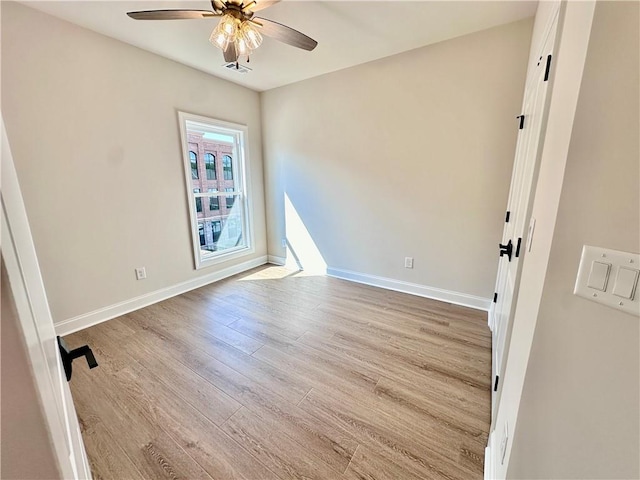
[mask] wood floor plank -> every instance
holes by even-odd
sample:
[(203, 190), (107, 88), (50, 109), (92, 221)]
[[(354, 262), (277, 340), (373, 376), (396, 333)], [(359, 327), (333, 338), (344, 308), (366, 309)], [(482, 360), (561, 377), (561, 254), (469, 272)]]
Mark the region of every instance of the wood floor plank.
[[(348, 415), (364, 425), (374, 425), (391, 433), (412, 431), (412, 442), (435, 454), (441, 454), (442, 460), (448, 459), (450, 463), (458, 462), (464, 441), (467, 449), (473, 453), (482, 454), (486, 445), (486, 439), (482, 432), (470, 432), (460, 427), (417, 411), (413, 404), (395, 402), (383, 397), (378, 397), (374, 394), (365, 394), (355, 397), (343, 393), (329, 387), (322, 389), (313, 389), (300, 405), (309, 403), (316, 405), (331, 406), (335, 410), (341, 409), (341, 413)], [(398, 442), (403, 445), (403, 440)]]
[(491, 337), (484, 312), (345, 281), (268, 265), (166, 300), (66, 337), (71, 348), (90, 343), (101, 367), (91, 370), (77, 361), (71, 387), (95, 478), (167, 479), (171, 478), (218, 479), (416, 479), (479, 480), (483, 475), (483, 452), (489, 430), (490, 412)]
[[(405, 424), (386, 417), (378, 411), (368, 411), (350, 402), (346, 406), (335, 401), (328, 395), (322, 392), (312, 392), (301, 402), (300, 407), (327, 423), (337, 425), (351, 433), (359, 443), (377, 448), (382, 448), (392, 452), (412, 469), (426, 478), (448, 479), (457, 478), (480, 478), (478, 474), (450, 459), (445, 454), (452, 455), (448, 446), (441, 448), (436, 445), (426, 446), (424, 442), (417, 440), (415, 434), (412, 430), (408, 430)], [(455, 456), (459, 457), (459, 447), (455, 446)]]
[[(110, 372), (102, 371), (88, 372), (84, 365), (74, 369), (75, 386), (72, 382), (72, 393), (81, 422), (91, 425), (98, 419), (107, 427), (112, 439), (116, 439), (117, 444), (130, 460), (134, 467), (121, 476), (120, 468), (126, 468), (126, 463), (120, 464), (118, 470), (103, 472), (105, 478), (134, 478), (138, 472), (146, 479), (194, 479), (211, 480), (211, 476), (180, 447), (163, 429), (161, 425), (137, 409), (135, 398), (130, 397), (125, 387), (119, 383)], [(89, 447), (96, 444), (97, 440), (85, 445), (90, 459), (102, 456), (102, 450), (89, 450)], [(100, 430), (94, 430), (97, 436)]]
[(241, 409), (223, 425), (223, 429), (233, 438), (251, 452), (260, 460), (283, 479), (328, 479), (335, 478), (343, 472), (348, 463), (335, 465), (335, 470), (326, 462), (313, 454), (314, 450), (310, 448), (301, 448), (298, 442), (289, 437), (285, 431), (277, 424), (273, 422), (268, 422), (246, 409)]
[(159, 350), (154, 342), (150, 342), (148, 337), (133, 336), (128, 338), (123, 346), (127, 349), (128, 354), (148, 370), (154, 372), (158, 380), (169, 390), (184, 397), (184, 400), (218, 426), (228, 419), (240, 408), (241, 404), (211, 384), (187, 367), (165, 354), (166, 350)]
[(89, 419), (80, 422), (81, 430), (86, 450), (93, 452), (100, 452), (100, 455), (90, 455), (89, 460), (90, 466), (95, 480), (107, 480), (115, 478), (128, 478), (132, 480), (141, 480), (144, 478), (138, 471), (133, 463), (98, 417), (94, 417), (93, 422)]
[(213, 384), (237, 400), (249, 409), (267, 421), (282, 425), (288, 431), (290, 436), (299, 440), (301, 445), (312, 446), (317, 455), (322, 458), (334, 457), (330, 463), (347, 464), (358, 444), (341, 428), (337, 428), (333, 425), (320, 422), (312, 415), (293, 404), (288, 402), (278, 394), (250, 380), (216, 359), (205, 355), (200, 355), (196, 352), (184, 353), (181, 360)]
[(359, 446), (345, 472), (344, 473), (344, 478), (352, 480), (423, 480), (428, 477), (423, 476), (422, 472), (418, 473), (412, 471), (404, 465), (402, 461), (398, 462), (394, 460), (388, 451), (382, 448), (374, 448), (370, 446)]
[(283, 426), (291, 437), (296, 439), (300, 444), (312, 445), (320, 458), (329, 459), (331, 464), (346, 465), (357, 445), (346, 433), (317, 422), (314, 417), (299, 409), (280, 395), (241, 374), (217, 359), (181, 341), (166, 336), (157, 325), (152, 326), (135, 315), (128, 314), (130, 325), (141, 327), (140, 332), (146, 333), (145, 341), (147, 349), (153, 349), (156, 353), (150, 362), (161, 352), (167, 352), (174, 361), (196, 373), (218, 389), (247, 407), (266, 421), (277, 423)]

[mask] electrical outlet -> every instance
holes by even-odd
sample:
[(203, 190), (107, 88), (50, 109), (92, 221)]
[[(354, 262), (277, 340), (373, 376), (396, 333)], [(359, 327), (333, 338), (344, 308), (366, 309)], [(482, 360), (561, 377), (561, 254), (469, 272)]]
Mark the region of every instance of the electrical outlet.
[(145, 267), (138, 267), (140, 268), (135, 268), (136, 279), (139, 280), (146, 279), (146, 271)]
[(281, 241), (281, 245), (284, 249), (285, 248), (287, 247), (287, 242), (285, 238), (284, 237)]
[(405, 257), (405, 268), (410, 269), (412, 269), (414, 260), (413, 257)]

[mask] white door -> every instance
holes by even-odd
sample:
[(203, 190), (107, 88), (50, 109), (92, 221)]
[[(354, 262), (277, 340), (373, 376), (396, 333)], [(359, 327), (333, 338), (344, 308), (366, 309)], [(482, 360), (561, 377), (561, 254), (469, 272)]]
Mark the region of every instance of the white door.
[(519, 131), (513, 171), (502, 240), (494, 302), (490, 310), (489, 321), (492, 332), (492, 366), (493, 374), (492, 397), (492, 418), (497, 410), (501, 388), (500, 379), (504, 373), (513, 316), (521, 271), (521, 261), (526, 252), (528, 243), (532, 240), (533, 226), (530, 221), (530, 208), (532, 204), (534, 179), (537, 175), (538, 160), (542, 145), (541, 133), (543, 125), (546, 121), (547, 107), (547, 99), (550, 71), (553, 64), (553, 54), (558, 18), (556, 14), (544, 40), (535, 65), (528, 73), (521, 116), (517, 118)]
[(63, 479), (90, 479), (91, 475), (70, 391), (62, 365), (53, 322), (50, 312), (22, 197), (4, 125), (2, 120), (2, 189), (1, 193), (2, 215), (2, 256), (6, 266), (11, 290), (14, 297), (32, 371), (53, 445), (54, 453)]

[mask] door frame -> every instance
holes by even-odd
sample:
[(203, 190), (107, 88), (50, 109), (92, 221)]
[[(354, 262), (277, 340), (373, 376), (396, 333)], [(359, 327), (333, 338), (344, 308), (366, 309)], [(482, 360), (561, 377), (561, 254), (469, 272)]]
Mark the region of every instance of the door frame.
[[(1, 241), (2, 257), (5, 264), (18, 315), (20, 332), (23, 336), (37, 395), (52, 445), (52, 449), (61, 477), (67, 479), (91, 479), (91, 472), (80, 433), (75, 409), (62, 367), (53, 320), (50, 311), (16, 171), (3, 119), (0, 116), (1, 134), (1, 157), (2, 185), (0, 197), (2, 237)], [(55, 364), (53, 375), (50, 369)]]
[(531, 216), (536, 219), (536, 228), (531, 251), (524, 259), (519, 292), (510, 341), (510, 352), (506, 363), (502, 394), (496, 417), (492, 424), (485, 456), (485, 479), (503, 479), (507, 477), (513, 440), (519, 430), (517, 422), (527, 368), (535, 331), (552, 244), (573, 125), (589, 42), (596, 1), (575, 2), (563, 0), (556, 45), (556, 62), (544, 143)]

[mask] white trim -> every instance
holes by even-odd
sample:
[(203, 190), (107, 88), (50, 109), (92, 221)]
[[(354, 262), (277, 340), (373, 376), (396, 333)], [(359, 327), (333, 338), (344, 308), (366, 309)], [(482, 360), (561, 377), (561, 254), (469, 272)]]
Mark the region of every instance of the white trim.
[(383, 277), (328, 267), (327, 270), (327, 275), (333, 277), (382, 288), (428, 298), (472, 308), (484, 311), (488, 311), (491, 303), (490, 299), (428, 286), (406, 282)]
[(495, 480), (495, 470), (493, 462), (494, 461), (494, 457), (492, 453), (491, 443), (491, 439), (492, 435), (490, 435), (488, 444), (485, 449), (484, 468), (484, 480)]
[(269, 255), (268, 258), (268, 263), (275, 265), (282, 266), (286, 265), (286, 257), (284, 257)]
[(159, 302), (194, 289), (207, 285), (265, 264), (268, 262), (267, 256), (263, 256), (190, 280), (127, 300), (97, 310), (55, 323), (56, 334), (64, 336), (89, 327)]

